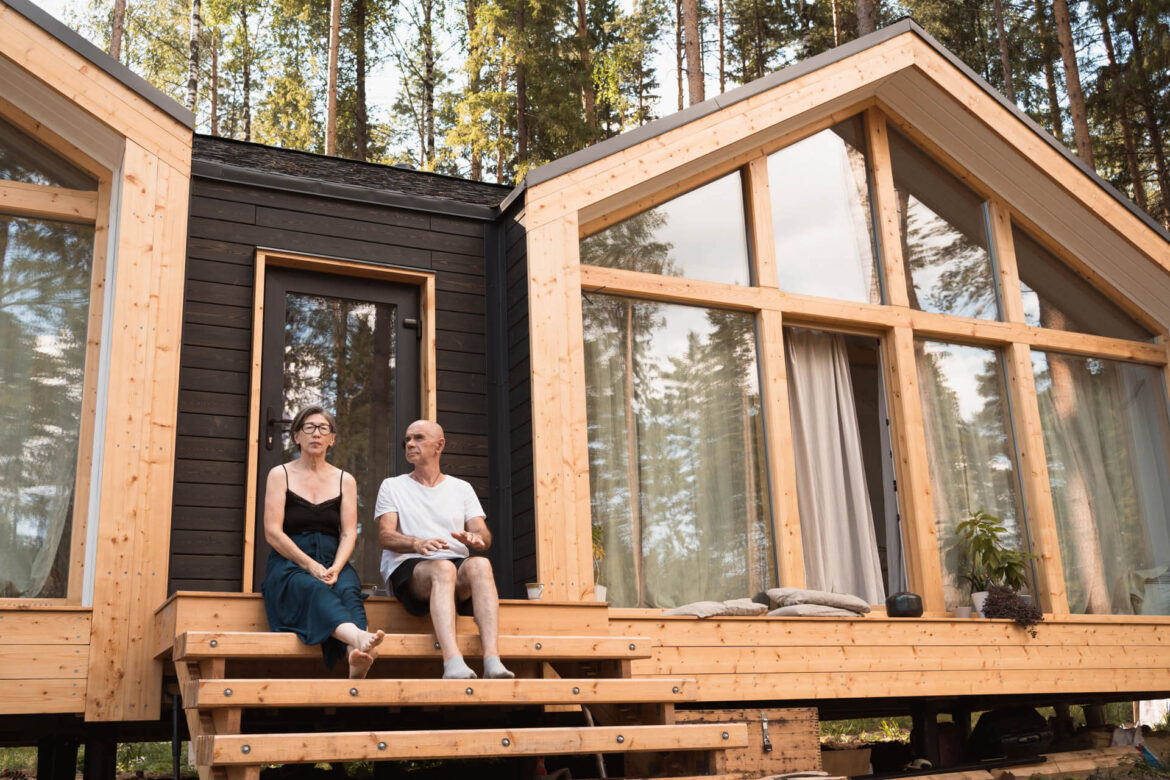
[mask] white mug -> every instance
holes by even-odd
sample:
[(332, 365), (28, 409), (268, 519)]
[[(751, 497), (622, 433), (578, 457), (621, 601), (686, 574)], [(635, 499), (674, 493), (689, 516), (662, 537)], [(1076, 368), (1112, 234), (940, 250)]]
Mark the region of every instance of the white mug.
[(526, 585), (528, 599), (533, 600), (539, 600), (542, 596), (544, 588), (544, 585), (540, 583), (530, 583)]

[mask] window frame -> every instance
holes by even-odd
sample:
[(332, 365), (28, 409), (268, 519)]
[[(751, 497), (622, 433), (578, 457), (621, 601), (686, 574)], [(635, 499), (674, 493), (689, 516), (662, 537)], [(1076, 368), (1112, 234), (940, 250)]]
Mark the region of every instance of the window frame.
[(99, 372), (113, 184), (113, 173), (70, 143), (5, 100), (0, 97), (0, 114), (5, 120), (66, 160), (97, 179), (97, 188), (93, 191), (76, 190), (0, 179), (0, 214), (30, 218), (63, 221), (94, 226), (94, 233), (80, 417), (77, 463), (74, 480), (74, 501), (69, 543), (69, 569), (65, 597), (0, 598), (0, 608), (27, 608), (81, 605), (83, 597), (87, 538), (90, 518)]
[[(881, 341), (909, 586), (924, 597), (927, 617), (946, 617), (935, 519), (929, 496), (930, 484), (914, 347), (916, 337), (999, 349), (1008, 387), (1007, 403), (1025, 522), (1023, 530), (1036, 554), (1036, 591), (1044, 611), (1063, 620), (1069, 617), (1031, 361), (1033, 348), (1159, 366), (1170, 388), (1170, 332), (930, 140), (878, 100), (867, 98), (794, 130), (781, 125), (746, 142), (677, 166), (550, 219), (543, 215), (530, 237), (529, 250), (557, 252), (557, 290), (536, 294), (543, 276), (530, 274), (531, 328), (556, 321), (550, 305), (564, 301), (570, 314), (557, 333), (533, 353), (533, 394), (562, 382), (573, 391), (560, 407), (570, 426), (535, 448), (538, 496), (545, 470), (576, 478), (576, 485), (537, 503), (539, 576), (547, 582), (559, 579), (567, 597), (577, 598), (573, 579), (586, 579), (589, 567), (574, 560), (588, 561), (588, 462), (580, 427), (584, 416), (580, 296), (597, 291), (634, 298), (741, 310), (755, 314), (778, 576), (782, 585), (803, 586), (803, 565), (784, 359), (782, 327), (793, 325), (876, 336)], [(883, 304), (866, 304), (787, 293), (777, 287), (766, 156), (861, 112), (864, 116)], [(925, 312), (909, 308), (888, 142), (888, 127), (893, 127), (985, 201), (989, 248), (1001, 319), (994, 321)], [(581, 265), (577, 249), (580, 239), (737, 168), (743, 170), (753, 286), (745, 287)], [(1029, 327), (1025, 321), (1011, 230), (1013, 222), (1157, 337), (1152, 343)], [(558, 532), (581, 537), (567, 543), (568, 549), (542, 552), (561, 544), (538, 520), (542, 512), (563, 515), (570, 506), (574, 515)], [(569, 365), (542, 373), (541, 359), (554, 360), (560, 346), (578, 352)], [(562, 453), (564, 464), (541, 464), (544, 451)]]

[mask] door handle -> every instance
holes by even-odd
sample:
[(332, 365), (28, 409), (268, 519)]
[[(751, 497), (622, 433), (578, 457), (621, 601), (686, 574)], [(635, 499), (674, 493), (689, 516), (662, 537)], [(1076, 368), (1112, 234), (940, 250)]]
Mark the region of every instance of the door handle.
[(266, 410), (265, 439), (265, 446), (267, 450), (272, 450), (275, 445), (275, 439), (278, 434), (283, 432), (291, 426), (292, 420), (278, 417), (273, 408), (269, 406)]

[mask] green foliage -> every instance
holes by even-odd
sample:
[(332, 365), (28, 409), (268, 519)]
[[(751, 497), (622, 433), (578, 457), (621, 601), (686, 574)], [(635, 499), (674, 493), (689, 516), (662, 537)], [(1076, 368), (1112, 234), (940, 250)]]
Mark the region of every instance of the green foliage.
[(912, 719), (907, 716), (897, 717), (869, 718), (823, 721), (819, 722), (819, 735), (822, 743), (888, 742), (909, 742)]
[(970, 582), (973, 591), (985, 591), (992, 585), (1002, 585), (1017, 592), (1027, 585), (1027, 561), (1036, 558), (1033, 554), (1015, 549), (1006, 545), (1004, 539), (1008, 532), (998, 518), (980, 509), (956, 526), (955, 532), (964, 553), (961, 575)]

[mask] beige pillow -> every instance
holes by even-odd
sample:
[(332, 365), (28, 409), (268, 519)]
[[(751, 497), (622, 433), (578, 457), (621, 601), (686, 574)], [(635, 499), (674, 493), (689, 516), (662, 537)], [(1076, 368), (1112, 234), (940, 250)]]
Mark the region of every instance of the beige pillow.
[(769, 598), (776, 607), (782, 607), (803, 604), (813, 604), (847, 610), (860, 614), (870, 613), (870, 606), (866, 601), (856, 596), (817, 590), (790, 588), (775, 588), (767, 591)]
[(768, 606), (754, 602), (751, 598), (741, 598), (724, 601), (723, 604), (726, 610), (723, 614), (729, 616), (757, 616), (762, 615), (767, 612)]
[(857, 617), (858, 613), (849, 610), (809, 603), (811, 604), (797, 604), (778, 608), (767, 613), (768, 617), (787, 616)]
[(727, 614), (728, 607), (723, 602), (711, 601), (699, 601), (664, 611), (663, 616), (695, 616), (701, 618), (716, 616)]

